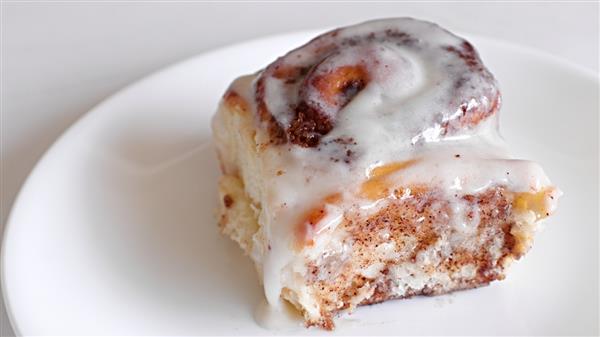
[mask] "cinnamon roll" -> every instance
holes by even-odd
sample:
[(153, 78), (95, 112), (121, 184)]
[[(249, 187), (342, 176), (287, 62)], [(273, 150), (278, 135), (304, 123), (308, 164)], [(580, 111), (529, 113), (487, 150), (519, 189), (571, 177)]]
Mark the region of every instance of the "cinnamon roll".
[(496, 79), (483, 64), (475, 48), (469, 42), (432, 23), (408, 18), (396, 18), (373, 21), (330, 31), (287, 53), (256, 74), (240, 77), (228, 89), (213, 120), (213, 132), (221, 167), (219, 224), (223, 232), (237, 242), (255, 263), (269, 303), (275, 307), (286, 300), (301, 312), (307, 324), (333, 330), (335, 316), (361, 305), (417, 295), (434, 295), (486, 285), (492, 281), (503, 279), (510, 262), (523, 256), (531, 246), (537, 224), (555, 210), (560, 191), (553, 186), (539, 165), (529, 161), (512, 159), (498, 130), (498, 111), (502, 102)]

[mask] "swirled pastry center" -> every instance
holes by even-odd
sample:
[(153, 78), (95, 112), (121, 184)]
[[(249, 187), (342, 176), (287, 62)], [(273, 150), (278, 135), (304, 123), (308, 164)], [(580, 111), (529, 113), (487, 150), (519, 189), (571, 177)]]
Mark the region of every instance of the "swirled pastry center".
[[(304, 147), (315, 147), (339, 137), (356, 139), (363, 135), (374, 136), (383, 142), (390, 136), (402, 138), (404, 145), (451, 136), (476, 127), (481, 121), (494, 114), (499, 105), (499, 95), (494, 78), (482, 64), (474, 48), (466, 41), (431, 23), (409, 19), (377, 21), (332, 31), (320, 36), (301, 47), (290, 52), (267, 67), (256, 81), (256, 100), (260, 117), (269, 129), (274, 144), (290, 143)], [(365, 122), (372, 131), (354, 130), (352, 124)], [(437, 134), (424, 134), (429, 128), (437, 128)], [(333, 132), (336, 137), (326, 137)]]

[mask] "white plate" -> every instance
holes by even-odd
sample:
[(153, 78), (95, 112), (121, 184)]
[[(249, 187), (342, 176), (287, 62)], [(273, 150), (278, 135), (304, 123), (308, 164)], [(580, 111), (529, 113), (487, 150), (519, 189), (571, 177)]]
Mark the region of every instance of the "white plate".
[[(12, 323), (19, 335), (61, 335), (152, 334), (181, 335), (214, 334), (272, 334), (256, 324), (252, 312), (263, 295), (251, 263), (232, 242), (219, 234), (213, 217), (218, 171), (211, 140), (209, 121), (221, 94), (235, 76), (255, 71), (288, 50), (312, 37), (317, 32), (304, 32), (261, 39), (221, 49), (172, 66), (129, 87), (97, 106), (59, 139), (38, 164), (21, 191), (6, 228), (2, 262), (3, 289)], [(507, 279), (484, 288), (433, 298), (416, 298), (360, 308), (353, 315), (340, 318), (337, 334), (597, 334), (598, 302), (598, 95), (598, 81), (595, 75), (538, 52), (482, 38), (472, 38), (484, 60), (502, 85), (504, 100), (500, 127), (517, 156), (539, 161), (553, 180), (565, 193), (556, 216), (549, 220), (531, 252), (514, 266)], [(300, 328), (276, 332), (322, 334), (321, 330)]]

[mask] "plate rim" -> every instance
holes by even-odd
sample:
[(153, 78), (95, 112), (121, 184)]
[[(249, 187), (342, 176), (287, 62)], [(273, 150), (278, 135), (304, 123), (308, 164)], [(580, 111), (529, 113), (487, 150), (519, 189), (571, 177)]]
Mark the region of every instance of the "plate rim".
[[(22, 336), (21, 329), (17, 324), (6, 287), (6, 247), (9, 240), (11, 230), (14, 226), (15, 211), (23, 201), (28, 190), (32, 188), (32, 178), (40, 174), (45, 164), (61, 146), (65, 146), (67, 140), (76, 130), (81, 128), (92, 119), (103, 106), (107, 105), (125, 95), (133, 88), (152, 79), (179, 67), (184, 67), (202, 58), (208, 58), (213, 55), (223, 53), (230, 49), (235, 49), (269, 40), (298, 35), (315, 36), (331, 29), (331, 27), (313, 29), (297, 30), (264, 35), (239, 41), (210, 49), (166, 65), (136, 79), (118, 89), (82, 114), (57, 137), (38, 159), (26, 177), (14, 199), (3, 228), (0, 255), (0, 289), (9, 322), (16, 336)], [(502, 48), (526, 53), (536, 58), (541, 58), (547, 60), (555, 66), (565, 68), (595, 83), (596, 86), (600, 85), (600, 73), (561, 57), (537, 48), (483, 35), (466, 33), (459, 31), (453, 31), (454, 34), (469, 40), (479, 40), (498, 45)]]

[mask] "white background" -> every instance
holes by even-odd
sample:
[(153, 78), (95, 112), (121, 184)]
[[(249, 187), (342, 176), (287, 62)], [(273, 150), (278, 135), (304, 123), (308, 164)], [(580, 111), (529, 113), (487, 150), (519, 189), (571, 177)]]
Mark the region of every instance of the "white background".
[[(304, 29), (343, 25), (378, 17), (411, 16), (434, 21), (453, 31), (489, 36), (540, 49), (597, 72), (599, 31), (598, 3), (483, 3), (473, 2), (447, 3), (224, 3), (90, 2), (67, 3), (21, 2), (2, 2), (2, 65), (1, 176), (1, 233), (17, 192), (35, 163), (60, 134), (89, 109), (115, 91), (149, 73), (177, 61), (213, 48), (264, 35)], [(13, 335), (2, 306), (0, 331), (2, 335)]]

